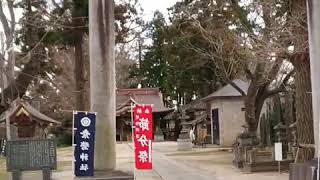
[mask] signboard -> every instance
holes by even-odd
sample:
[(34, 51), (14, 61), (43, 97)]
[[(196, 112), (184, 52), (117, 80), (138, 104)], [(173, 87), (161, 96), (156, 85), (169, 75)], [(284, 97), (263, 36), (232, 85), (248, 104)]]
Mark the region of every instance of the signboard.
[(56, 141), (52, 139), (44, 139), (42, 140), (21, 140), (7, 141), (6, 147), (7, 149), (7, 171), (19, 170), (24, 171), (30, 170), (57, 169)]
[(95, 131), (96, 113), (76, 112), (74, 115), (74, 155), (75, 162), (74, 163), (74, 170), (75, 176), (93, 176), (94, 174), (94, 149)]
[(275, 143), (275, 160), (278, 161), (282, 161), (283, 160), (282, 153), (282, 143)]
[(137, 169), (152, 169), (152, 150), (153, 128), (152, 109), (152, 105), (136, 105), (134, 109), (133, 117), (134, 137), (133, 135), (134, 140), (135, 150), (135, 164)]

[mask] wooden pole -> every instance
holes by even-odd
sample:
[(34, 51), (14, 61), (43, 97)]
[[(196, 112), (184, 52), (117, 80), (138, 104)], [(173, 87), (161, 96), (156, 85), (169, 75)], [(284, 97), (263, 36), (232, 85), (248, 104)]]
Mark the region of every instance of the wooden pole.
[(6, 132), (7, 140), (11, 140), (11, 131), (10, 122), (9, 111), (8, 113), (9, 108), (5, 113), (6, 117)]
[(134, 123), (134, 119), (133, 114), (134, 116), (133, 110), (134, 106), (132, 102), (131, 105), (131, 117), (132, 133), (132, 145), (133, 149), (132, 147), (133, 153), (133, 170), (134, 180), (136, 180), (136, 174), (135, 159), (135, 150), (134, 135), (134, 131), (135, 127)]
[(74, 118), (75, 120), (75, 116), (77, 113), (77, 111), (73, 111), (72, 114), (73, 114), (72, 117), (73, 115), (72, 120), (72, 154), (73, 152), (72, 156), (73, 154), (72, 163), (72, 176), (74, 179), (75, 175), (75, 164), (76, 160), (74, 156), (75, 154), (75, 145), (76, 147), (75, 140), (74, 142), (76, 128), (75, 127), (75, 123)]

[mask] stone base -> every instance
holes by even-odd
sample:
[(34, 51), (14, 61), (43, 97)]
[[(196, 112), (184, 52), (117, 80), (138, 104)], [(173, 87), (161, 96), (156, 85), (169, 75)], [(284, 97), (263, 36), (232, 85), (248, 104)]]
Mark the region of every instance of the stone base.
[(317, 178), (317, 160), (314, 160), (303, 163), (294, 163), (290, 164), (289, 179), (290, 180), (316, 180)]
[[(274, 161), (270, 161), (272, 162), (263, 162), (247, 163), (243, 163), (243, 171), (246, 172), (252, 173), (253, 172), (263, 172), (274, 171), (278, 171), (278, 162)], [(280, 170), (283, 171), (288, 171), (289, 169), (289, 165), (294, 161), (290, 161), (286, 160), (285, 161), (281, 161), (280, 166)]]
[(94, 172), (95, 176), (93, 177), (75, 177), (74, 180), (134, 180), (134, 176), (132, 174), (128, 174), (120, 171), (96, 171)]
[(157, 142), (163, 142), (164, 140), (164, 135), (160, 134), (155, 134), (154, 137), (154, 141)]
[(233, 165), (238, 168), (240, 169), (244, 168), (243, 167), (244, 162), (243, 161), (239, 161), (233, 160)]
[(193, 145), (190, 139), (178, 139), (177, 141), (178, 147), (178, 151), (185, 151), (192, 150), (192, 147)]

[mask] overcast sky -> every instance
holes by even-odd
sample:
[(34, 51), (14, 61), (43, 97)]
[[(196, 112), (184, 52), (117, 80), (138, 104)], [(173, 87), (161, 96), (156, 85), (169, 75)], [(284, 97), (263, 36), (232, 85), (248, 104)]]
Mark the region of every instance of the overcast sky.
[[(164, 16), (167, 16), (168, 14), (167, 8), (170, 8), (177, 2), (182, 0), (138, 0), (138, 1), (141, 5), (144, 11), (143, 13), (145, 22), (146, 21), (150, 21), (152, 18), (155, 11), (158, 10), (164, 14)], [(22, 12), (23, 11), (17, 10), (15, 11), (17, 20), (22, 16), (21, 14)], [(7, 8), (5, 8), (5, 14), (6, 14), (8, 18), (10, 18), (9, 13)], [(0, 31), (3, 31), (2, 25), (0, 22)], [(55, 0), (57, 1), (59, 0)], [(48, 2), (50, 2), (49, 0)], [(0, 0), (1, 1), (3, 0)]]
[(153, 16), (153, 13), (157, 10), (158, 10), (164, 14), (165, 16), (169, 13), (167, 13), (167, 8), (172, 7), (178, 0), (139, 0), (139, 1), (141, 5), (144, 10), (144, 15), (145, 20), (151, 20)]

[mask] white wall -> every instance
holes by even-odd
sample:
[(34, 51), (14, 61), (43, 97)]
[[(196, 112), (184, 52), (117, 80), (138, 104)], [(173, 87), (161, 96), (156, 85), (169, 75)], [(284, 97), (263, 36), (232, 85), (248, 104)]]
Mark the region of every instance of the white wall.
[[(220, 145), (223, 146), (231, 146), (236, 138), (241, 132), (243, 130), (242, 126), (245, 125), (245, 116), (244, 111), (240, 110), (244, 107), (244, 103), (242, 99), (238, 98), (236, 99), (218, 99), (214, 100), (210, 103), (211, 105), (211, 109), (210, 113), (213, 111), (211, 110), (217, 108), (219, 109), (219, 113), (220, 135)], [(210, 118), (212, 118), (212, 115), (210, 115)]]

